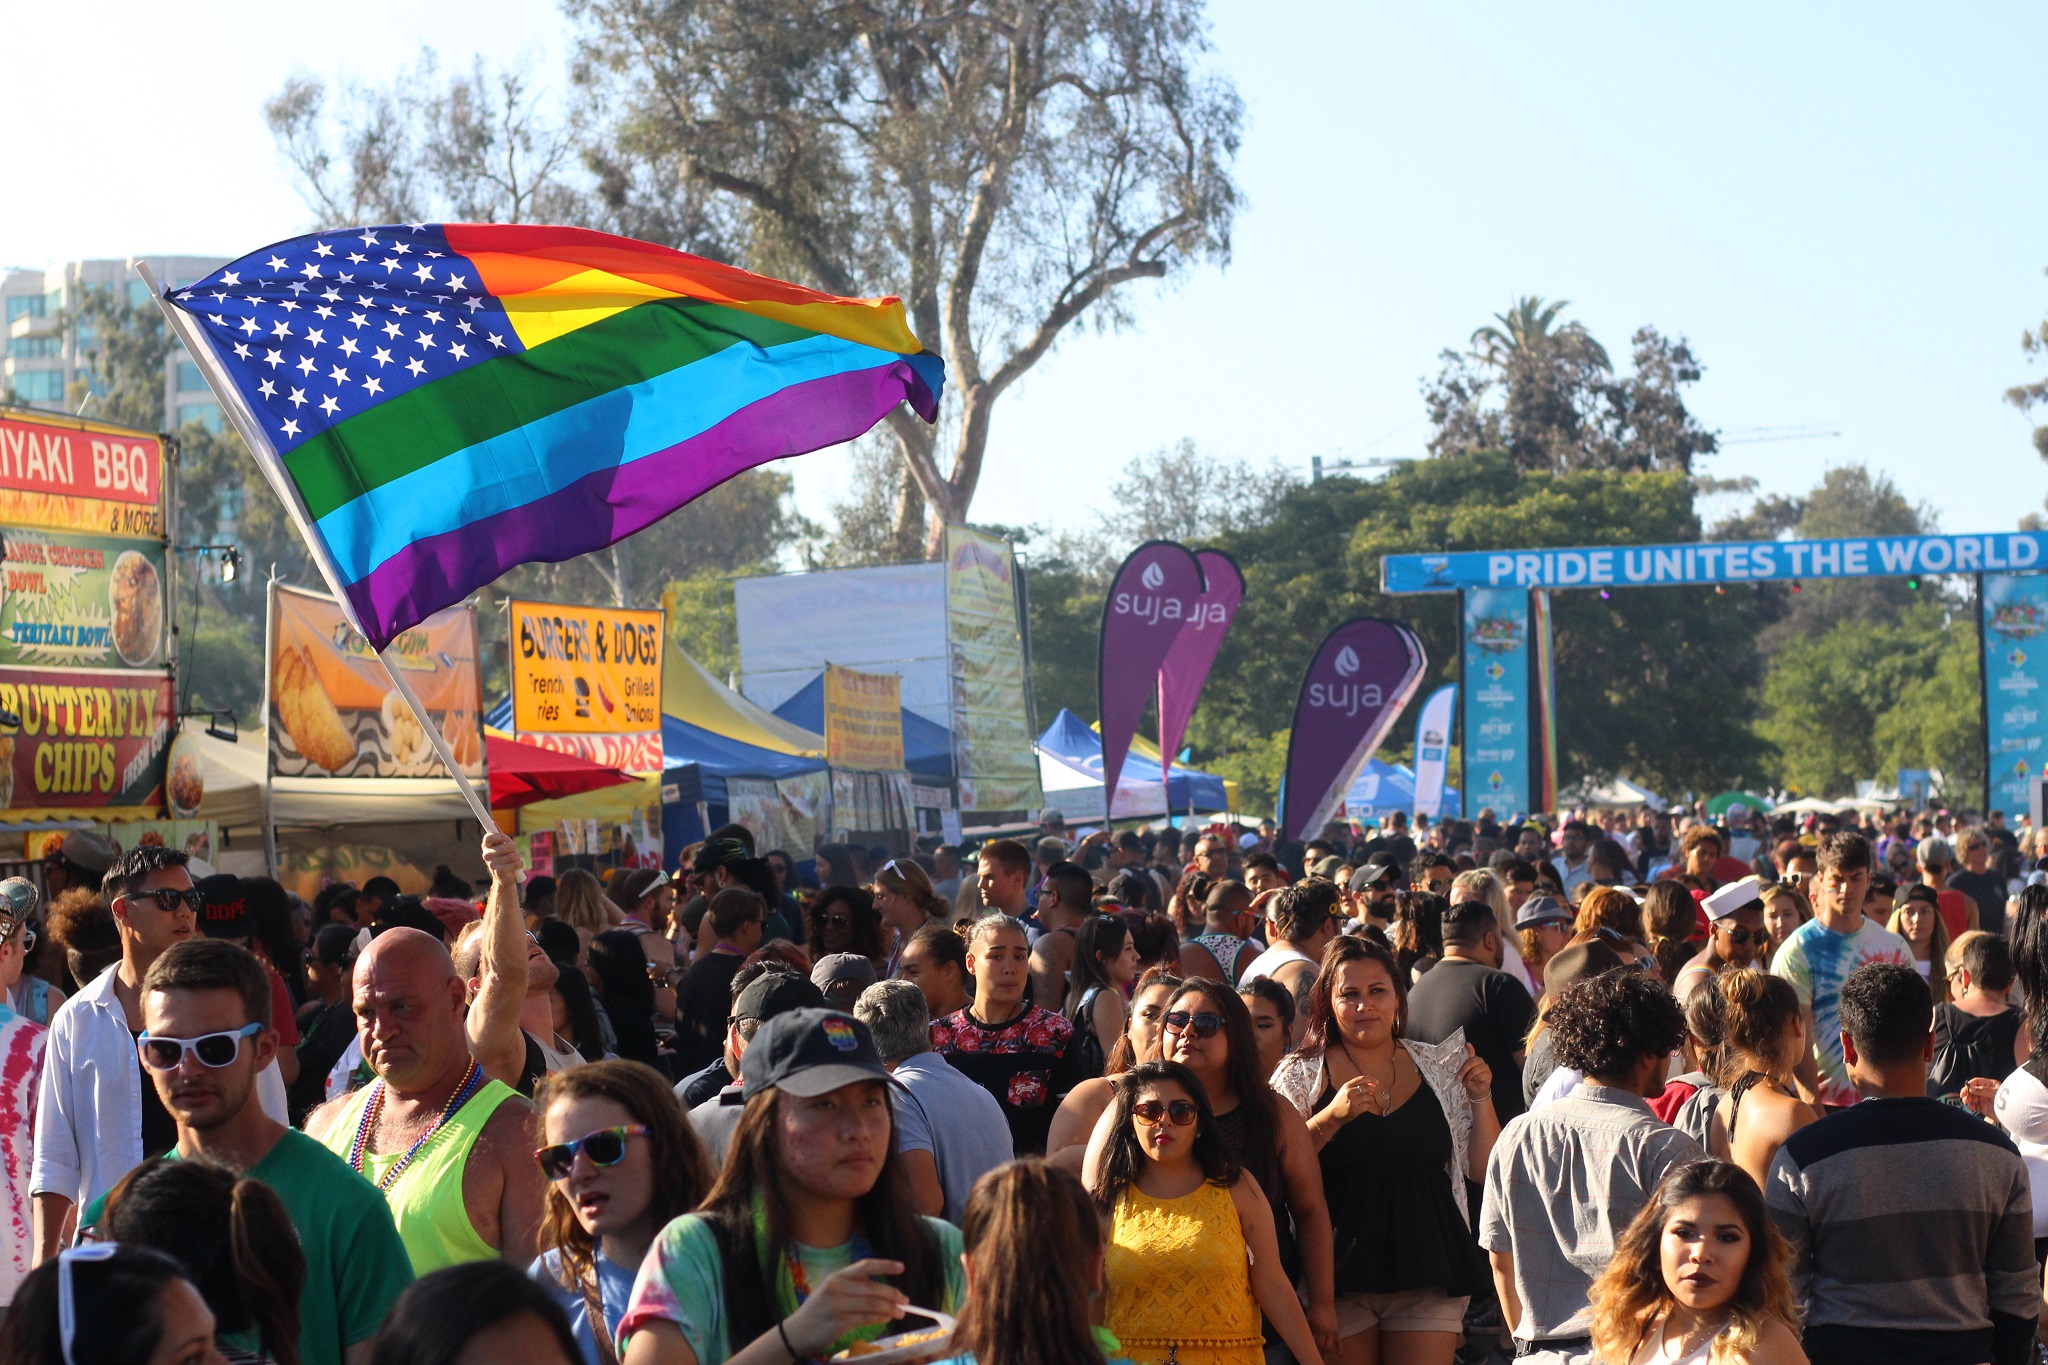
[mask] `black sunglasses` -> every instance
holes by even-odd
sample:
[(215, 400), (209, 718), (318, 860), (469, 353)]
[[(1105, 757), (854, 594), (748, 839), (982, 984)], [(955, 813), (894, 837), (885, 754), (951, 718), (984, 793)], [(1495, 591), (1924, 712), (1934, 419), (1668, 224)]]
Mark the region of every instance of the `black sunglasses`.
[(1212, 1038), (1223, 1028), (1225, 1021), (1221, 1014), (1207, 1011), (1191, 1014), (1186, 1011), (1171, 1011), (1163, 1017), (1166, 1028), (1183, 1033), (1191, 1032), (1198, 1038)]
[(1770, 933), (1764, 929), (1752, 930), (1742, 927), (1733, 927), (1724, 930), (1732, 944), (1744, 946), (1753, 942), (1760, 945), (1769, 941)]
[(153, 900), (159, 910), (165, 913), (175, 913), (182, 906), (197, 914), (202, 910), (205, 904), (205, 894), (197, 889), (182, 890), (170, 888), (162, 888), (152, 892), (126, 893), (116, 899), (132, 901)]
[(626, 1153), (626, 1138), (633, 1136), (646, 1136), (650, 1131), (645, 1125), (628, 1125), (598, 1130), (573, 1141), (547, 1146), (535, 1151), (534, 1156), (546, 1178), (555, 1181), (566, 1179), (570, 1175), (576, 1155), (579, 1151), (595, 1166), (608, 1167), (618, 1164)]

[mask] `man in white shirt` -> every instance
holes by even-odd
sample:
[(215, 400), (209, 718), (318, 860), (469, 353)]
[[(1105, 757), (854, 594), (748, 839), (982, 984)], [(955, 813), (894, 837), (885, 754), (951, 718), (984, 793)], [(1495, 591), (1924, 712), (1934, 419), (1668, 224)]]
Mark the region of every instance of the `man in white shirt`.
[(1591, 884), (1592, 878), (1589, 850), (1589, 828), (1582, 820), (1573, 820), (1566, 823), (1561, 830), (1561, 855), (1553, 860), (1568, 902), (1576, 904), (1579, 889)]
[[(121, 959), (82, 990), (53, 1018), (38, 1095), (31, 1187), (37, 1263), (57, 1253), (71, 1212), (98, 1199), (149, 1152), (166, 1151), (177, 1142), (176, 1123), (142, 1073), (137, 1040), (142, 1028), (141, 983), (150, 967), (171, 945), (198, 937), (197, 919), (202, 900), (187, 869), (183, 850), (141, 844), (117, 857), (102, 883), (123, 945)], [(286, 1122), (281, 1078), (273, 1089), (279, 1102), (272, 1118)]]

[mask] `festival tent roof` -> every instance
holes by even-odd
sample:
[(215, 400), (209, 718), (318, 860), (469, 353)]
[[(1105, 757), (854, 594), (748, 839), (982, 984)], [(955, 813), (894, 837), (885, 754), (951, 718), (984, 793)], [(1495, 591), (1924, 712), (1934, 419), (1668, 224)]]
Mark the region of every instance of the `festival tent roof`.
[[(942, 726), (908, 709), (901, 709), (905, 767), (911, 774), (947, 779), (953, 776), (952, 735)], [(824, 724), (824, 676), (822, 672), (774, 710), (774, 715), (810, 731), (822, 732)]]
[(1560, 807), (1589, 807), (1599, 809), (1632, 809), (1646, 807), (1653, 811), (1664, 810), (1666, 803), (1658, 795), (1624, 778), (1616, 777), (1601, 785), (1574, 787), (1559, 796)]
[[(279, 778), (271, 780), (270, 816), (279, 827), (319, 827), (364, 824), (402, 824), (474, 819), (473, 814), (452, 779), (414, 778)], [(230, 829), (260, 827), (264, 820), (263, 784), (268, 760), (267, 733), (262, 729), (242, 729), (238, 743), (221, 740), (197, 731), (192, 732), (201, 756), (205, 788), (197, 816)]]
[(772, 780), (822, 770), (826, 765), (822, 756), (793, 755), (742, 742), (672, 716), (663, 716), (664, 787), (674, 785), (678, 791), (666, 801), (726, 803), (726, 778), (745, 778)]
[(822, 758), (825, 752), (822, 724), (822, 700), (819, 704), (820, 729), (809, 728), (759, 706), (718, 680), (671, 640), (667, 644), (664, 657), (662, 711), (668, 716), (742, 744), (787, 755)]
[(626, 783), (632, 780), (625, 772), (579, 757), (495, 735), (486, 735), (486, 751), (490, 805), (492, 810), (504, 810)]
[[(1071, 820), (1102, 817), (1103, 766), (1099, 734), (1064, 707), (1036, 743), (1047, 808), (1059, 810)], [(1113, 819), (1140, 819), (1162, 816), (1170, 798), (1173, 811), (1229, 809), (1230, 796), (1221, 777), (1175, 766), (1163, 792), (1156, 746), (1146, 756), (1135, 743), (1119, 781)]]

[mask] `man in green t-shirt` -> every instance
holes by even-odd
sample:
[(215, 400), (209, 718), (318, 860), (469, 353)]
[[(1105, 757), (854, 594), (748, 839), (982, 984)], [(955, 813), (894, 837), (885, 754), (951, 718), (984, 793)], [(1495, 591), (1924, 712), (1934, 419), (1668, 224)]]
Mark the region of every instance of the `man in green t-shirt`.
[[(305, 1365), (362, 1365), (370, 1359), (370, 1340), (414, 1275), (383, 1196), (317, 1141), (266, 1116), (256, 1095), (256, 1078), (276, 1052), (278, 1035), (269, 1023), (271, 990), (263, 966), (247, 951), (223, 940), (195, 939), (177, 944), (158, 958), (142, 981), (143, 1062), (165, 1107), (176, 1120), (178, 1139), (173, 1159), (208, 1158), (274, 1189), (295, 1224), (306, 1259), (307, 1276), (300, 1303), (300, 1356)], [(231, 1342), (253, 1352), (255, 1341)]]

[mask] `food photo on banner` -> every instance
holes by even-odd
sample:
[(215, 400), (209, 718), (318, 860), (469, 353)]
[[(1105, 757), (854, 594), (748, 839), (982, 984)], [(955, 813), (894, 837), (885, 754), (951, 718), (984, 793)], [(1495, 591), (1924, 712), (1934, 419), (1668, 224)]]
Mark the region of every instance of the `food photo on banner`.
[(1283, 837), (1295, 839), (1313, 838), (1332, 817), (1357, 771), (1373, 754), (1420, 685), (1428, 663), (1421, 641), (1405, 625), (1375, 618), (1358, 618), (1337, 627), (1323, 640), (1302, 680), (1290, 736), (1280, 814)]
[(267, 726), (273, 775), (290, 778), (418, 778), (447, 776), (418, 718), (392, 686), (385, 658), (402, 668), (468, 778), (480, 781), (484, 773), (475, 615), (468, 607), (450, 607), (398, 635), (382, 659), (354, 629), (334, 598), (277, 583), (271, 586)]
[(568, 753), (628, 772), (658, 772), (662, 769), (661, 714), (664, 612), (513, 600), (508, 602), (513, 736), (523, 742)]

